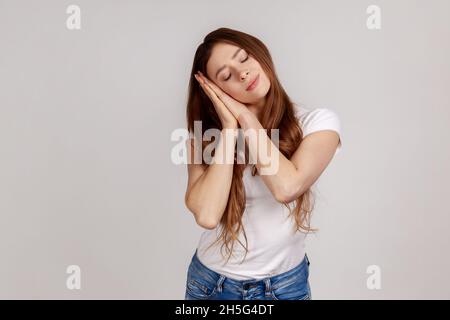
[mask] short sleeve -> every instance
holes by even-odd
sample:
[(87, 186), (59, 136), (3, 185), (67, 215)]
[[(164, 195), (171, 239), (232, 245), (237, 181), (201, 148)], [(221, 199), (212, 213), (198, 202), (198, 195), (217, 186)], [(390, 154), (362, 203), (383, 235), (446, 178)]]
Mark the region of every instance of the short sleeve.
[(332, 130), (337, 132), (340, 138), (338, 146), (336, 150), (335, 155), (341, 151), (342, 145), (342, 133), (340, 120), (337, 114), (333, 110), (325, 108), (316, 108), (314, 109), (308, 108), (294, 104), (296, 115), (299, 120), (300, 127), (302, 128), (303, 134), (303, 138), (312, 133), (323, 130)]

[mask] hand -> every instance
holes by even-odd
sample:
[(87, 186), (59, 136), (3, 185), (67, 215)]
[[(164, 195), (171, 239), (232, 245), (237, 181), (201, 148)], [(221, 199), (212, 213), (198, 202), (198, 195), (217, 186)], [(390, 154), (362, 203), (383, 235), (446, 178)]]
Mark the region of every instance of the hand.
[(219, 105), (224, 105), (227, 110), (233, 115), (236, 121), (238, 121), (240, 116), (245, 113), (252, 113), (245, 105), (231, 97), (211, 81), (199, 71), (199, 76), (196, 75), (196, 79), (203, 82), (204, 84), (202, 87), (203, 89), (208, 91), (208, 96), (214, 101)]
[(199, 74), (194, 74), (195, 79), (198, 81), (201, 87), (205, 93), (211, 100), (216, 111), (220, 119), (223, 128), (227, 128), (236, 129), (238, 128), (238, 122), (234, 116), (217, 96), (211, 88), (207, 84)]

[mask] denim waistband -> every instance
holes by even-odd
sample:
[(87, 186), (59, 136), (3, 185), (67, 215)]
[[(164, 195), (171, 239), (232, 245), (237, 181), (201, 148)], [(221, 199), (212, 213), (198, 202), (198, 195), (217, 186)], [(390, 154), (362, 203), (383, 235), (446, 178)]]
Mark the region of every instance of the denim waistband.
[(197, 255), (197, 249), (192, 258), (192, 266), (202, 273), (206, 274), (217, 282), (221, 284), (226, 278), (229, 283), (234, 284), (238, 286), (243, 286), (249, 284), (253, 284), (262, 282), (266, 284), (266, 288), (268, 285), (270, 288), (270, 283), (273, 282), (278, 281), (284, 278), (289, 277), (303, 270), (306, 266), (307, 263), (308, 267), (310, 264), (309, 259), (306, 253), (302, 261), (298, 265), (291, 269), (285, 272), (275, 275), (261, 279), (237, 280), (221, 274), (214, 271), (210, 269), (202, 263), (199, 259)]

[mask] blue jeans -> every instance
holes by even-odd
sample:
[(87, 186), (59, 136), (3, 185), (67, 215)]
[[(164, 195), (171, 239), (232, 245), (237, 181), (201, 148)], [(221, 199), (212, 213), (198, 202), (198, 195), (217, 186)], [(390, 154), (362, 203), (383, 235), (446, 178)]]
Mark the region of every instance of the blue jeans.
[(185, 300), (311, 300), (311, 291), (308, 279), (310, 262), (306, 254), (302, 262), (290, 270), (277, 275), (259, 280), (254, 279), (250, 280), (235, 280), (218, 273), (210, 269), (201, 263), (197, 256), (197, 251), (196, 249), (189, 266), (187, 276), (185, 296)]

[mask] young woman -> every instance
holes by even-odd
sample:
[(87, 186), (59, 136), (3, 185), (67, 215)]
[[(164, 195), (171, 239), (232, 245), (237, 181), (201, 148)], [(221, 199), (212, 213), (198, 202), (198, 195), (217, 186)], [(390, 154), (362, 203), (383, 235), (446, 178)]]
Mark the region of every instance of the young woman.
[[(293, 300), (311, 299), (311, 291), (308, 279), (310, 265), (304, 245), (306, 234), (317, 230), (310, 227), (310, 218), (314, 206), (311, 188), (341, 147), (339, 118), (333, 111), (323, 108), (310, 109), (293, 103), (282, 87), (277, 77), (270, 53), (260, 40), (248, 34), (228, 28), (220, 28), (207, 35), (196, 51), (189, 86), (187, 109), (187, 123), (190, 133), (194, 132), (194, 121), (201, 121), (202, 135), (209, 129), (218, 129), (220, 134), (212, 156), (215, 161), (206, 163), (203, 157), (199, 163), (192, 158), (196, 151), (195, 145), (201, 147), (201, 155), (213, 141), (190, 136), (189, 143), (188, 184), (185, 199), (186, 206), (193, 214), (198, 225), (205, 228), (188, 268), (186, 286), (185, 299), (254, 300), (258, 299)], [(238, 131), (265, 130), (266, 134), (250, 140), (245, 136), (245, 163), (236, 161), (237, 136), (225, 133)], [(264, 162), (257, 149), (263, 146), (272, 147), (268, 162)], [(277, 170), (269, 174), (260, 174), (272, 162), (277, 164)], [(278, 144), (274, 143), (271, 129), (278, 129)], [(254, 156), (255, 162), (249, 163), (250, 156)]]

